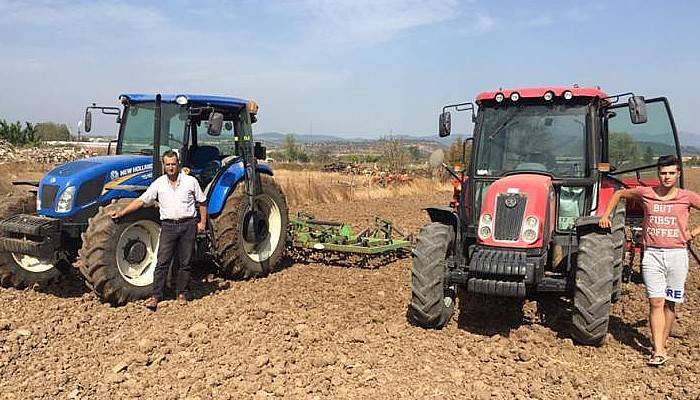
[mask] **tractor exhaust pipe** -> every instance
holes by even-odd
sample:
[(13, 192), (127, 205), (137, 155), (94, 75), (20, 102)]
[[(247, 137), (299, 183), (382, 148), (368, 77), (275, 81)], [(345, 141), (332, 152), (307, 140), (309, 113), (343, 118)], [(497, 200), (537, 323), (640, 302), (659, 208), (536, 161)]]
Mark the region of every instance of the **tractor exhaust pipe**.
[(155, 181), (162, 173), (162, 168), (160, 158), (161, 127), (161, 102), (162, 98), (161, 94), (157, 94), (155, 99), (154, 120), (154, 125), (153, 158), (152, 181)]

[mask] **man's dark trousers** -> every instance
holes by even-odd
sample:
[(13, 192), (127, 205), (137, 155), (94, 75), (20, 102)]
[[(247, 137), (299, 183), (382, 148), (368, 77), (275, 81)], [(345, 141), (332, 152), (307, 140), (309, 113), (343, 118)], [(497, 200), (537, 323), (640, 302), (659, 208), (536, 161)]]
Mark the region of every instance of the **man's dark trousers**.
[(173, 265), (180, 265), (177, 270), (176, 289), (176, 294), (182, 294), (186, 293), (189, 283), (191, 274), (190, 262), (194, 248), (194, 243), (196, 235), (196, 221), (194, 217), (190, 219), (177, 221), (163, 220), (161, 226), (159, 246), (157, 257), (157, 265), (154, 273), (153, 296), (160, 300), (164, 298), (165, 289), (168, 272), (173, 256), (178, 256), (177, 262)]

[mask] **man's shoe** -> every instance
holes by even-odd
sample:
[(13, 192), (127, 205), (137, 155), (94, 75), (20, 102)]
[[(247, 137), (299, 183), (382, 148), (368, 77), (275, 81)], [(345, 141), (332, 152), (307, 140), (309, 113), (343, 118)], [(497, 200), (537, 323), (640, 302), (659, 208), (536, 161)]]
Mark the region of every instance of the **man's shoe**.
[(159, 300), (155, 297), (150, 297), (144, 304), (144, 306), (148, 309), (152, 311), (156, 311), (158, 306)]
[(186, 305), (188, 301), (187, 296), (183, 293), (181, 293), (177, 295), (177, 304), (180, 305)]

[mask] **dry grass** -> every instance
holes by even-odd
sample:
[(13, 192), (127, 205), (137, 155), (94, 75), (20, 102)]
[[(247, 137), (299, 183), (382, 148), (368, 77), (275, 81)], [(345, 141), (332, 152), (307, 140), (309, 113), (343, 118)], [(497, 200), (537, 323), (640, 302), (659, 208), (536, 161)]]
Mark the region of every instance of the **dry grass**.
[(38, 181), (47, 172), (54, 167), (51, 165), (35, 163), (24, 161), (18, 161), (16, 162), (9, 162), (0, 164), (0, 194), (4, 194), (17, 189), (18, 188), (28, 188), (27, 186), (17, 187), (12, 186), (12, 182), (18, 180), (33, 180)]
[(360, 201), (372, 199), (387, 198), (417, 195), (428, 192), (452, 192), (452, 187), (450, 183), (424, 178), (417, 178), (410, 182), (405, 184), (382, 187), (376, 184), (371, 184), (370, 177), (364, 176), (345, 175), (337, 173), (327, 173), (315, 171), (294, 171), (275, 169), (275, 178), (281, 185), (290, 206), (295, 207), (303, 206), (315, 203), (333, 203), (345, 201)]

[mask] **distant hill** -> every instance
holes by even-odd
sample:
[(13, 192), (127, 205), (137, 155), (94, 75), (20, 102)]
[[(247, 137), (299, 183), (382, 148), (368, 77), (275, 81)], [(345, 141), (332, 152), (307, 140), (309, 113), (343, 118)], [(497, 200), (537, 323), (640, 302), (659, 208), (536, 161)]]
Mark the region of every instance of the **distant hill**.
[[(343, 143), (354, 144), (367, 144), (379, 141), (383, 137), (367, 138), (353, 137), (349, 138), (328, 134), (294, 134), (297, 143), (302, 144), (331, 144), (342, 145)], [(466, 135), (452, 135), (441, 139), (438, 135), (428, 136), (429, 135), (417, 136), (397, 134), (389, 137), (398, 139), (407, 144), (431, 144), (446, 148), (451, 144), (458, 139), (464, 139)], [(679, 136), (682, 153), (688, 155), (700, 154), (700, 134), (693, 133), (685, 131), (680, 131)], [(646, 135), (643, 134), (638, 137), (642, 140), (639, 144), (643, 147), (651, 145), (655, 152), (666, 153), (674, 153), (674, 148), (672, 143), (664, 144), (658, 142), (658, 136), (650, 134)], [(254, 135), (256, 139), (273, 146), (283, 144), (287, 135), (279, 132), (267, 132)]]
[(690, 132), (686, 131), (679, 131), (679, 139), (682, 146), (690, 146), (700, 148), (700, 134)]
[[(320, 144), (324, 143), (329, 144), (337, 144), (348, 143), (355, 144), (376, 142), (382, 139), (382, 136), (371, 138), (350, 137), (350, 138), (325, 134), (293, 134), (297, 143), (302, 144)], [(447, 147), (458, 138), (464, 139), (464, 135), (458, 135), (441, 138), (437, 136), (420, 136), (402, 135), (386, 135), (386, 137), (398, 139), (407, 144), (432, 143)], [(255, 134), (255, 139), (263, 142), (267, 144), (278, 145), (284, 144), (287, 134), (276, 132), (267, 132)]]
[[(293, 134), (297, 143), (303, 144), (316, 143), (328, 143), (351, 142), (355, 142), (367, 140), (367, 139), (350, 138), (350, 139), (337, 136), (320, 134), (316, 135), (302, 134)], [(276, 132), (266, 132), (254, 135), (255, 139), (268, 143), (277, 144), (283, 144), (288, 134)]]

